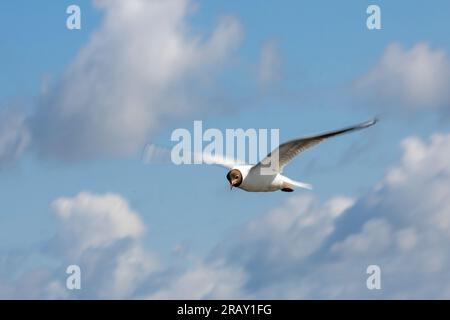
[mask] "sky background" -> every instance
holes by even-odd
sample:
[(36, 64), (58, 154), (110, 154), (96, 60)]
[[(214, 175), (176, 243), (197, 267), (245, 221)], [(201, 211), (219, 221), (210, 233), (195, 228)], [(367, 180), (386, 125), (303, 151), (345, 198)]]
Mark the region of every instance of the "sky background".
[[(449, 298), (450, 236), (450, 113), (449, 2), (399, 1), (283, 1), (217, 1), (157, 0), (47, 1), (33, 2), (4, 0), (0, 6), (0, 298), (6, 298), (307, 298)], [(141, 156), (147, 143), (171, 148), (171, 132), (178, 128), (193, 129), (193, 120), (203, 120), (203, 128), (279, 128), (281, 140), (337, 129), (376, 117), (381, 121), (373, 128), (324, 142), (295, 159), (284, 171), (288, 177), (313, 184), (314, 191), (251, 193), (229, 189), (224, 168), (202, 165), (145, 164)], [(67, 265), (78, 264), (82, 271), (82, 290), (69, 291), (65, 287)], [(372, 264), (381, 266), (382, 290), (366, 289), (366, 267)], [(81, 30), (66, 29), (66, 8), (73, 3), (81, 7)], [(380, 5), (382, 30), (368, 30), (366, 8), (371, 4)]]

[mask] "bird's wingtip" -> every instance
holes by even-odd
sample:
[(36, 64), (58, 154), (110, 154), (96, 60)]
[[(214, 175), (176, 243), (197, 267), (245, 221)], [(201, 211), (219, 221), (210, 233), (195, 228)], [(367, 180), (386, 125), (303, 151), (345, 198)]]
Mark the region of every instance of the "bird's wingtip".
[(374, 125), (379, 121), (378, 117), (374, 117), (374, 118), (361, 124), (360, 127), (361, 128), (366, 128)]

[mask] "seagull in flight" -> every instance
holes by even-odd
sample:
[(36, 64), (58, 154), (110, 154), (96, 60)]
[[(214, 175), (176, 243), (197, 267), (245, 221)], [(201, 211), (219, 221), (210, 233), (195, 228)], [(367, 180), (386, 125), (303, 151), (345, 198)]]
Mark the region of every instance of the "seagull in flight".
[(369, 121), (345, 128), (305, 137), (294, 139), (281, 144), (256, 165), (244, 165), (238, 164), (232, 160), (218, 157), (211, 157), (202, 159), (209, 164), (217, 164), (229, 169), (226, 177), (230, 185), (230, 189), (236, 187), (249, 192), (270, 192), (280, 190), (286, 192), (292, 192), (296, 188), (312, 189), (311, 185), (306, 183), (292, 180), (282, 174), (283, 168), (298, 155), (307, 149), (312, 147), (329, 138), (339, 135), (370, 127), (377, 123), (377, 118)]

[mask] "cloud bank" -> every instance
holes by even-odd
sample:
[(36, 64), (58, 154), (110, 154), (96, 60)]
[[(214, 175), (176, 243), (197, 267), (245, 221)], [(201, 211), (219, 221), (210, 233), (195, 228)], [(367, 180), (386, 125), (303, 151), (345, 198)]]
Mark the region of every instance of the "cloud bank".
[(151, 1), (139, 0), (121, 1), (95, 1), (104, 13), (104, 18), (99, 29), (93, 33), (88, 43), (84, 46), (59, 80), (41, 97), (35, 115), (30, 118), (35, 147), (41, 155), (70, 160), (112, 155), (126, 155), (142, 149), (150, 135), (160, 128), (162, 120), (173, 119), (203, 109), (206, 97), (199, 92), (210, 92), (214, 73), (220, 69), (239, 42), (242, 32), (239, 22), (234, 17), (222, 17), (217, 25), (207, 36), (193, 32), (186, 20), (193, 8), (188, 0)]
[[(58, 221), (56, 234), (45, 252), (61, 263), (57, 268), (38, 269), (23, 273), (15, 282), (0, 281), (3, 297), (76, 298), (193, 298), (197, 299), (224, 298), (318, 298), (322, 299), (345, 298), (450, 298), (450, 256), (448, 245), (450, 237), (450, 134), (435, 134), (426, 139), (411, 137), (404, 139), (401, 145), (403, 156), (368, 193), (355, 199), (339, 195), (322, 202), (317, 197), (301, 194), (288, 198), (284, 204), (250, 221), (233, 235), (224, 239), (208, 257), (182, 262), (177, 267), (164, 267), (151, 251), (143, 246), (141, 239), (146, 229), (138, 215), (121, 196), (112, 194), (101, 195), (84, 192), (70, 198), (58, 198), (51, 206)], [(83, 289), (79, 292), (70, 292), (65, 289), (64, 267), (68, 264), (79, 264), (83, 273)], [(381, 268), (382, 290), (368, 290), (366, 286), (368, 265), (377, 265)]]
[[(388, 170), (384, 178), (367, 194), (357, 199), (338, 196), (323, 202), (314, 197), (302, 195), (291, 197), (285, 204), (250, 222), (233, 239), (226, 239), (208, 260), (213, 263), (221, 260), (225, 267), (237, 269), (246, 281), (236, 292), (237, 296), (245, 295), (256, 298), (320, 299), (349, 298), (450, 298), (450, 292), (450, 256), (447, 245), (450, 239), (450, 142), (450, 134), (436, 134), (425, 140), (410, 136), (402, 142), (403, 156), (399, 163)], [(366, 286), (366, 268), (374, 263), (382, 269), (382, 290), (368, 290)]]

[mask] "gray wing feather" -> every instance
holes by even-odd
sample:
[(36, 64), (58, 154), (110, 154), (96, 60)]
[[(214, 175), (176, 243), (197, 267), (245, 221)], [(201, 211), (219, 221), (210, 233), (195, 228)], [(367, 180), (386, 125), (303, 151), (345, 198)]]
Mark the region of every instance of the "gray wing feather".
[(305, 150), (314, 146), (322, 141), (335, 136), (362, 129), (367, 128), (373, 125), (379, 120), (374, 119), (369, 121), (349, 127), (320, 134), (291, 140), (280, 145), (270, 153), (261, 161), (252, 168), (269, 167), (274, 159), (278, 156), (279, 161), (277, 165), (274, 170), (281, 173), (283, 169), (292, 159)]

